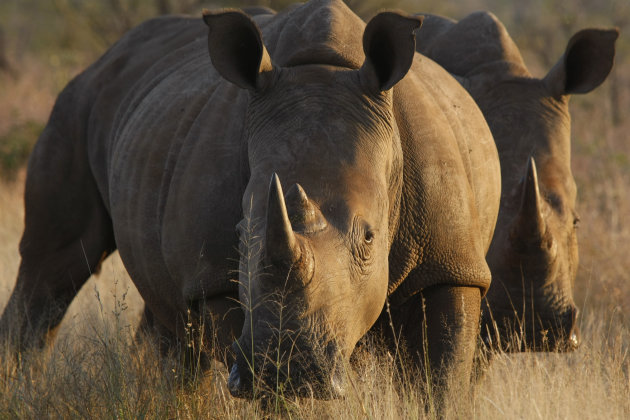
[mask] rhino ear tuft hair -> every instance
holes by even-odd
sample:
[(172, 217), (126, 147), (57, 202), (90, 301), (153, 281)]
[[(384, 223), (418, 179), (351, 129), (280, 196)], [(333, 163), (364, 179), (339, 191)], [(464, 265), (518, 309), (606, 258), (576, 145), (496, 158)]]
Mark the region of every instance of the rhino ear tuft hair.
[(208, 48), (212, 62), (217, 71), (227, 80), (244, 89), (255, 90), (261, 87), (261, 75), (271, 71), (273, 67), (269, 56), (263, 43), (260, 30), (253, 20), (241, 11), (233, 10), (225, 10), (218, 12), (203, 11), (203, 20), (209, 28), (208, 41)]
[(615, 52), (615, 42), (619, 35), (618, 29), (585, 29), (576, 33), (570, 40), (563, 56), (544, 78), (544, 83), (555, 97), (570, 94), (580, 94), (587, 93), (599, 86), (607, 77), (613, 67)]
[(382, 12), (370, 20), (366, 27), (363, 37), (363, 47), (366, 58), (364, 63), (359, 72), (361, 82), (365, 88), (373, 92), (382, 92), (390, 89), (406, 75), (412, 64), (415, 53), (415, 38), (414, 31), (422, 25), (423, 16), (407, 16), (394, 12)]

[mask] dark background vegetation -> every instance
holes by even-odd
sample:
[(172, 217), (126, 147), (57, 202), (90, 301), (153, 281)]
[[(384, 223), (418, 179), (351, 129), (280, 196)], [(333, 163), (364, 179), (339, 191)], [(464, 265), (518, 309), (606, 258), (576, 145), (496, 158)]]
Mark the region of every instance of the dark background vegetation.
[[(11, 178), (27, 157), (35, 135), (42, 127), (46, 118), (43, 101), (49, 109), (51, 100), (75, 74), (99, 56), (126, 31), (145, 19), (164, 14), (182, 13), (200, 15), (203, 8), (240, 7), (248, 5), (261, 5), (281, 10), (293, 2), (289, 0), (226, 0), (221, 2), (198, 0), (2, 0), (0, 6), (0, 175)], [(630, 23), (630, 2), (623, 0), (596, 1), (592, 0), (534, 0), (525, 2), (498, 0), (346, 0), (347, 4), (361, 16), (367, 18), (382, 8), (397, 8), (411, 12), (424, 12), (441, 14), (458, 19), (475, 10), (491, 10), (502, 20), (524, 53), (526, 61), (537, 75), (541, 75), (556, 62), (571, 35), (581, 28), (591, 26), (617, 26), (623, 33), (618, 43), (618, 63), (607, 84), (598, 94), (599, 105), (594, 105), (592, 100), (580, 105), (586, 107), (605, 106), (607, 112), (601, 117), (617, 126), (623, 122), (623, 110), (628, 109), (628, 60), (630, 45), (625, 34)], [(10, 86), (29, 76), (38, 78), (36, 92), (14, 91)], [(18, 95), (39, 95), (38, 104), (25, 105), (29, 100)], [(616, 154), (614, 158), (627, 163), (628, 159)], [(607, 96), (602, 104), (601, 96)]]

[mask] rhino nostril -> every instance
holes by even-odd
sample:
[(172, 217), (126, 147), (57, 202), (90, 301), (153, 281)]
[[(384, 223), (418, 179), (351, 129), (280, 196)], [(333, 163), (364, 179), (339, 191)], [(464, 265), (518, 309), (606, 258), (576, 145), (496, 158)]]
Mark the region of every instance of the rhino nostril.
[(577, 321), (578, 314), (579, 310), (573, 306), (566, 312), (563, 325), (566, 336), (566, 350), (570, 351), (574, 350), (578, 348), (580, 343), (580, 333)]
[(311, 398), (311, 399), (315, 397), (315, 393), (310, 383), (308, 383), (301, 385), (298, 389), (298, 395), (303, 396), (301, 397)]
[(580, 333), (579, 329), (575, 323), (570, 331), (569, 336), (569, 341), (571, 348), (576, 349), (579, 347), (580, 343)]

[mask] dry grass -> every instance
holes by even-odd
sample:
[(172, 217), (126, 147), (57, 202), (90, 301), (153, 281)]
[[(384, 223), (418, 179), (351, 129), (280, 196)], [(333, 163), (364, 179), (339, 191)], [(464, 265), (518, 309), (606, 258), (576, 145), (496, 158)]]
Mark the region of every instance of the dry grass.
[[(227, 418), (262, 418), (267, 415), (260, 404), (231, 398), (226, 388), (227, 371), (219, 364), (204, 375), (193, 379), (192, 386), (182, 378), (181, 367), (175, 360), (162, 360), (148, 343), (136, 347), (131, 340), (141, 308), (141, 302), (117, 255), (106, 261), (101, 274), (87, 283), (65, 317), (59, 339), (50, 351), (22, 355), (22, 369), (18, 368), (11, 356), (0, 351), (3, 361), (0, 376), (0, 418), (84, 417)], [(576, 284), (576, 297), (582, 310), (581, 323), (583, 346), (574, 354), (539, 354), (501, 355), (495, 358), (489, 370), (473, 389), (472, 398), (448, 402), (449, 418), (540, 418), (621, 419), (630, 417), (630, 400), (628, 304), (630, 300), (629, 262), (627, 258), (630, 231), (623, 215), (630, 214), (630, 202), (622, 187), (628, 184), (628, 173), (612, 166), (610, 162), (595, 160), (586, 167), (592, 171), (604, 171), (609, 177), (600, 186), (576, 168), (576, 174), (582, 181), (581, 271)], [(389, 357), (362, 354), (352, 390), (346, 398), (330, 402), (312, 400), (282, 401), (286, 416), (298, 418), (424, 418), (424, 395), (418, 383), (411, 381), (401, 384)], [(16, 273), (18, 262), (17, 245), (22, 227), (22, 175), (15, 182), (1, 184), (0, 193), (0, 308), (7, 301)], [(577, 155), (576, 162), (586, 162), (587, 157)]]
[[(612, 123), (613, 103), (622, 111), (630, 109), (630, 64), (626, 45), (617, 58), (617, 81), (614, 87), (608, 82), (592, 94), (572, 100), (573, 128), (573, 168), (579, 190), (580, 232), (580, 268), (575, 287), (576, 302), (581, 309), (580, 322), (583, 344), (572, 354), (499, 354), (469, 395), (447, 402), (447, 418), (553, 419), (630, 419), (630, 257), (630, 198), (627, 193), (630, 182), (630, 120), (621, 112), (621, 119)], [(48, 351), (21, 354), (21, 367), (5, 349), (0, 349), (0, 418), (144, 418), (263, 418), (268, 414), (259, 403), (231, 398), (226, 388), (227, 370), (218, 364), (204, 374), (185, 375), (177, 360), (160, 357), (148, 341), (135, 345), (132, 339), (143, 304), (116, 254), (105, 262), (101, 275), (88, 281), (67, 313), (55, 345)], [(363, 352), (353, 370), (353, 385), (347, 397), (336, 401), (280, 400), (284, 418), (372, 418), (377, 419), (424, 418), (425, 397), (418, 380), (400, 381), (389, 356)], [(30, 121), (44, 123), (57, 92), (77, 68), (60, 65), (54, 57), (26, 55), (19, 58), (20, 77), (16, 79), (0, 75), (0, 137), (15, 125)], [(0, 181), (0, 310), (4, 307), (12, 289), (19, 262), (17, 246), (23, 225), (23, 172), (13, 182)]]
[[(226, 388), (227, 371), (221, 364), (214, 365), (208, 372), (184, 379), (183, 368), (175, 359), (161, 358), (148, 341), (135, 345), (132, 339), (140, 305), (139, 297), (131, 298), (133, 289), (119, 260), (115, 257), (104, 269), (101, 276), (83, 289), (64, 321), (64, 328), (54, 346), (48, 351), (21, 354), (21, 368), (12, 356), (0, 348), (0, 418), (98, 418), (213, 418), (230, 419), (275, 417), (279, 408), (283, 417), (308, 419), (325, 418), (365, 418), (376, 419), (425, 418), (424, 409), (425, 396), (418, 381), (410, 380), (402, 382), (390, 356), (362, 351), (353, 372), (353, 385), (345, 398), (333, 401), (299, 400), (283, 400), (266, 412), (259, 403), (231, 398)], [(543, 354), (499, 355), (493, 361), (489, 370), (473, 388), (470, 398), (463, 396), (447, 403), (447, 418), (487, 418), (520, 419), (538, 418), (623, 419), (630, 415), (630, 389), (628, 349), (629, 331), (620, 312), (597, 301), (582, 319), (583, 345), (577, 352), (570, 354)], [(18, 184), (0, 188), (0, 193), (7, 212), (3, 212), (0, 227), (5, 242), (15, 245), (20, 231), (21, 209)], [(3, 291), (8, 290), (17, 269), (15, 247), (11, 246), (1, 253), (2, 263)]]

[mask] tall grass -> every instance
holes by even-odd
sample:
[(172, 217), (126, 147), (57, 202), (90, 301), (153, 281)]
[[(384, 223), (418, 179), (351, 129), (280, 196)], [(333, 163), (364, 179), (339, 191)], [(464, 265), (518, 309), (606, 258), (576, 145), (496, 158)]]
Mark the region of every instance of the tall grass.
[[(458, 18), (475, 9), (492, 9), (501, 17), (521, 47), (535, 75), (542, 76), (550, 63), (560, 55), (571, 33), (592, 23), (622, 26), (614, 77), (594, 93), (572, 99), (573, 133), (573, 171), (579, 188), (580, 240), (580, 267), (575, 286), (575, 300), (581, 311), (579, 320), (583, 343), (576, 352), (565, 354), (498, 354), (473, 386), (470, 394), (449, 400), (445, 408), (447, 418), (556, 419), (621, 419), (630, 418), (630, 262), (630, 198), (627, 193), (630, 183), (630, 120), (625, 113), (630, 109), (630, 70), (627, 35), (629, 13), (622, 2), (597, 3), (545, 1), (528, 10), (494, 0), (455, 0), (451, 3), (419, 2), (409, 10), (448, 13)], [(162, 356), (151, 340), (133, 341), (143, 303), (116, 254), (105, 261), (100, 275), (89, 280), (71, 305), (54, 345), (49, 350), (25, 352), (17, 357), (0, 347), (0, 418), (263, 418), (271, 414), (291, 418), (363, 418), (371, 419), (426, 418), (427, 395), (421, 384), (422, 372), (400, 372), (396, 367), (396, 355), (390, 355), (376, 343), (368, 343), (354, 358), (353, 367), (347, 371), (352, 381), (347, 395), (339, 400), (289, 399), (279, 396), (282, 409), (231, 397), (226, 386), (228, 371), (221, 363), (212, 364), (206, 372), (189, 376), (179, 358)], [(63, 31), (65, 44), (46, 45), (37, 31), (46, 31), (43, 9), (31, 8), (29, 16), (21, 5), (33, 6), (36, 2), (8, 1), (0, 5), (0, 25), (6, 26), (8, 57), (19, 76), (0, 73), (0, 149), (18, 135), (26, 135), (32, 141), (34, 132), (18, 130), (28, 124), (43, 125), (57, 94), (69, 78), (101, 52), (105, 42), (90, 42)], [(23, 226), (23, 171), (15, 171), (13, 181), (0, 176), (0, 310), (6, 304), (15, 280), (19, 262), (17, 247)], [(552, 53), (542, 52), (540, 38), (553, 33)], [(48, 8), (50, 22), (63, 18), (63, 9)], [(63, 1), (52, 3), (67, 6), (73, 3)], [(79, 55), (69, 55), (73, 48)]]
[[(355, 358), (351, 387), (344, 398), (331, 401), (281, 398), (282, 410), (274, 406), (263, 407), (260, 402), (234, 399), (226, 389), (227, 371), (221, 364), (213, 364), (207, 372), (191, 381), (185, 379), (184, 368), (177, 359), (161, 356), (150, 340), (133, 341), (134, 330), (125, 318), (130, 308), (126, 295), (112, 293), (110, 306), (95, 297), (95, 314), (60, 337), (49, 351), (34, 351), (20, 354), (20, 366), (12, 354), (0, 348), (0, 418), (98, 418), (266, 418), (270, 413), (290, 418), (364, 418), (373, 419), (430, 418), (425, 412), (426, 395), (419, 381), (413, 380), (421, 374), (413, 371), (403, 379), (393, 357), (373, 343), (368, 343)], [(584, 343), (578, 352), (567, 354), (502, 354), (495, 356), (488, 370), (473, 387), (470, 396), (463, 395), (446, 403), (446, 418), (499, 418), (512, 419), (535, 418), (623, 419), (630, 415), (630, 390), (627, 327), (619, 322), (618, 314), (612, 313), (607, 317), (587, 315), (582, 321)], [(114, 276), (125, 277), (122, 269)]]

